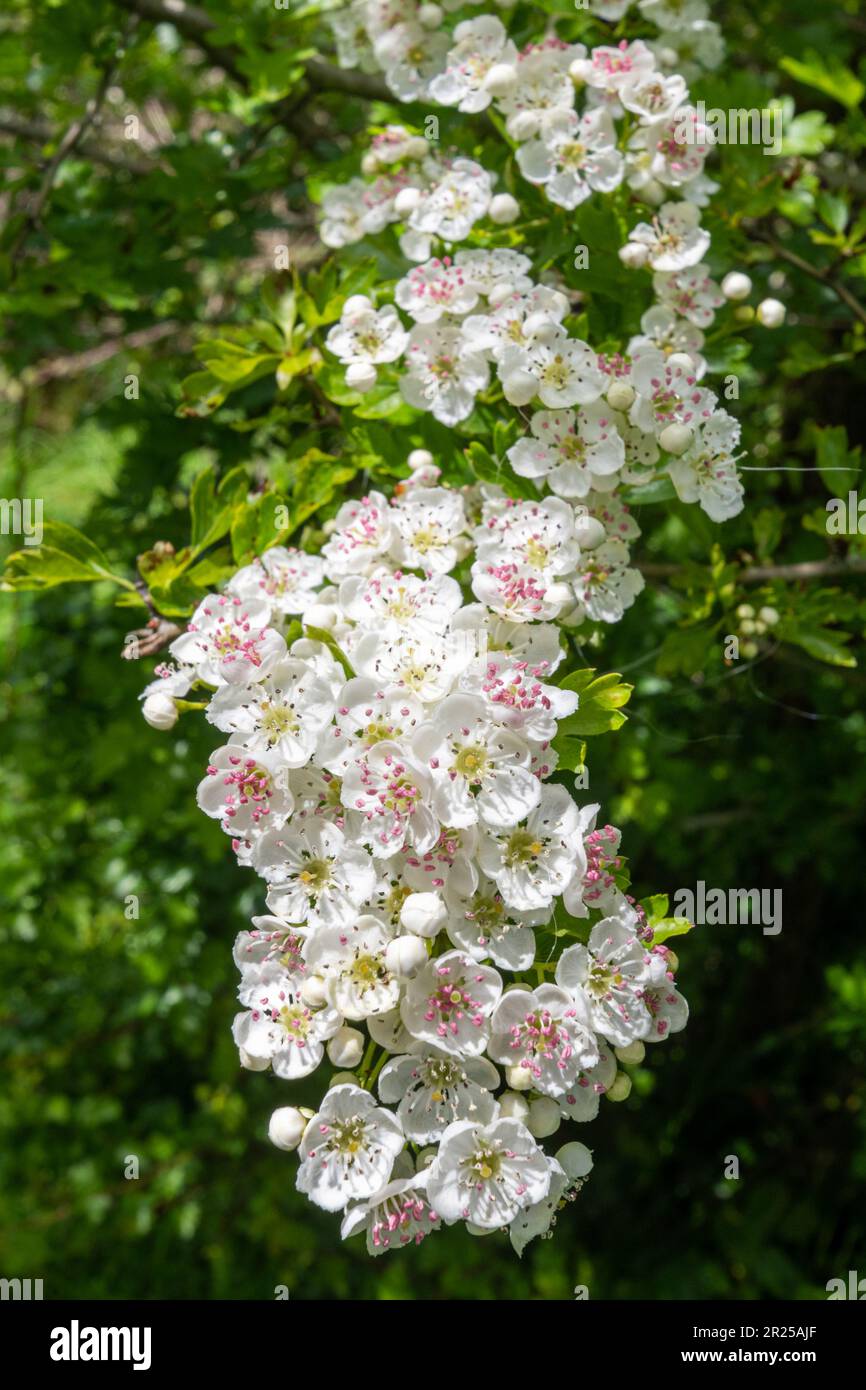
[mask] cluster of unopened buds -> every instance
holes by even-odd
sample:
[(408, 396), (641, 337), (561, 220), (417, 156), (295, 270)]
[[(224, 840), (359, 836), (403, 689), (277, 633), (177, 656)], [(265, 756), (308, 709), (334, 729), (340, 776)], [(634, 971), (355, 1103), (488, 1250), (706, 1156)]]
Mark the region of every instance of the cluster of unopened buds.
[(297, 1186), (315, 1205), (342, 1214), (343, 1237), (365, 1230), (371, 1254), (400, 1247), (457, 1221), (479, 1234), (507, 1229), (516, 1250), (545, 1232), (593, 1167), (590, 1150), (576, 1137), (544, 1151), (564, 1122), (590, 1123), (603, 1097), (623, 1100), (631, 1083), (617, 1061), (631, 1062), (686, 1023), (687, 1006), (674, 985), (674, 954), (655, 941), (644, 910), (627, 895), (618, 830), (595, 824), (599, 806), (575, 802), (552, 745), (559, 721), (576, 711), (578, 695), (556, 679), (566, 651), (556, 615), (575, 598), (574, 579), (584, 566), (574, 510), (561, 498), (517, 503), (489, 487), (458, 491), (436, 485), (438, 470), (429, 453), (415, 451), (410, 477), (391, 501), (376, 492), (341, 506), (319, 555), (273, 546), (202, 603), (143, 696), (146, 719), (169, 728), (189, 691), (203, 692), (206, 718), (222, 736), (199, 788), (198, 803), (227, 833), (239, 863), (252, 868), (267, 884), (267, 910), (236, 938), (235, 959), (241, 976), (234, 1036), (242, 1066), (296, 1082), (325, 1067), (317, 1111), (286, 1105), (273, 1113), (269, 1136), (278, 1147), (298, 1152)]

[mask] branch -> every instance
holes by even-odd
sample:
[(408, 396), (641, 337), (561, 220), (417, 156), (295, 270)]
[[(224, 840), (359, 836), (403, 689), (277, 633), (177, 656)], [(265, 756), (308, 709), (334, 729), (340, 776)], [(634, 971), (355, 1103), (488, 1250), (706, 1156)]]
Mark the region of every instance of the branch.
[[(866, 572), (866, 556), (851, 556), (844, 560), (822, 560), (772, 566), (753, 566), (743, 569), (738, 576), (738, 581), (745, 584), (760, 583), (775, 579), (796, 582), (862, 573)], [(686, 572), (683, 566), (671, 563), (644, 562), (638, 565), (639, 570), (646, 578), (667, 578)]]
[(21, 383), (27, 386), (41, 386), (50, 381), (73, 377), (101, 364), (125, 350), (136, 350), (150, 346), (181, 331), (181, 325), (173, 320), (164, 320), (148, 327), (108, 339), (78, 353), (46, 359), (21, 371)]
[[(216, 63), (227, 71), (244, 87), (249, 87), (249, 80), (239, 67), (240, 50), (216, 46), (208, 37), (218, 25), (205, 10), (184, 0), (112, 0), (117, 4), (141, 17), (155, 22), (172, 24), (180, 34), (191, 40)], [(319, 59), (311, 59), (305, 65), (305, 75), (310, 87), (317, 91), (328, 91), (357, 96), (366, 100), (395, 101), (394, 97), (383, 81), (375, 76), (352, 70), (345, 70)]]
[[(79, 152), (92, 162), (143, 176), (151, 172), (153, 166), (143, 161), (130, 159), (116, 150), (105, 148), (94, 142), (83, 139), (78, 142)], [(43, 146), (55, 139), (55, 133), (47, 123), (28, 120), (8, 112), (1, 112), (0, 117), (0, 133)]]
[(139, 21), (137, 17), (133, 17), (127, 26), (111, 59), (102, 69), (96, 94), (86, 103), (83, 113), (69, 125), (45, 171), (39, 188), (25, 215), (23, 222), (9, 252), (11, 264), (15, 267), (23, 252), (30, 232), (38, 226), (60, 168), (87, 131), (95, 122), (119, 66), (125, 56), (126, 46)]
[(768, 232), (755, 228), (756, 236), (770, 247), (778, 257), (795, 267), (833, 292), (863, 324), (866, 324), (866, 309), (847, 287), (828, 270), (822, 270), (796, 253), (789, 250)]

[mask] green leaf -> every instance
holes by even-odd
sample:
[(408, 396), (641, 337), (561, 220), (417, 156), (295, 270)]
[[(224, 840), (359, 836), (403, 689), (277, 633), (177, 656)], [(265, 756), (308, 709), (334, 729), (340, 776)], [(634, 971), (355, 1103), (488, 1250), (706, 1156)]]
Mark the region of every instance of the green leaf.
[(75, 528), (60, 522), (45, 522), (42, 526), (41, 544), (14, 552), (8, 558), (3, 583), (4, 589), (27, 590), (39, 590), (70, 582), (95, 582), (107, 580), (131, 590), (135, 587), (129, 581), (113, 572), (107, 558), (101, 550), (82, 533)]
[(569, 740), (595, 735), (619, 729), (628, 717), (621, 710), (630, 698), (634, 686), (622, 682), (618, 673), (609, 673), (596, 677), (594, 669), (571, 672), (560, 684), (561, 688), (578, 692), (579, 703), (576, 712), (560, 721), (554, 747), (559, 754)]
[(835, 56), (826, 57), (810, 49), (803, 60), (785, 56), (780, 63), (781, 69), (803, 84), (820, 91), (851, 110), (858, 106), (866, 93), (866, 85)]
[(855, 487), (861, 466), (861, 446), (849, 450), (846, 428), (841, 425), (829, 427), (815, 427), (817, 465), (824, 483), (831, 495), (835, 497), (846, 495), (849, 490)]

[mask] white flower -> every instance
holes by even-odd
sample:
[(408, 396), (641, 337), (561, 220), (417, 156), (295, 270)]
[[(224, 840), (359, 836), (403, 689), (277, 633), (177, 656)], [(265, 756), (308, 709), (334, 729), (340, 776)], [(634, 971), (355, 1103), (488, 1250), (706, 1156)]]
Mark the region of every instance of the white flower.
[(644, 587), (645, 581), (639, 570), (628, 568), (629, 556), (628, 546), (621, 540), (612, 537), (593, 550), (583, 554), (579, 571), (573, 578), (575, 596), (587, 616), (596, 622), (618, 622)]
[(388, 857), (408, 845), (422, 853), (431, 848), (438, 836), (439, 827), (430, 805), (431, 785), (429, 774), (401, 744), (386, 741), (374, 746), (362, 761), (346, 769), (341, 792), (344, 806), (358, 811), (362, 822), (361, 835), (376, 857)]
[(710, 235), (700, 224), (700, 209), (689, 201), (663, 203), (651, 224), (639, 223), (630, 234), (630, 242), (646, 247), (650, 266), (656, 271), (678, 271), (695, 264), (703, 258), (710, 246)]
[(462, 334), (470, 351), (487, 353), (499, 363), (509, 348), (529, 346), (540, 330), (542, 338), (552, 329), (556, 337), (565, 337), (564, 330), (557, 333), (556, 329), (568, 311), (568, 301), (564, 295), (545, 286), (526, 287), (524, 291), (516, 285), (514, 291), (508, 294), (490, 313), (469, 315), (462, 325)]
[(311, 816), (296, 816), (288, 826), (271, 830), (258, 841), (254, 853), (254, 867), (270, 886), (269, 907), (287, 922), (305, 924), (307, 931), (322, 927), (340, 927), (352, 924), (375, 889), (376, 874), (369, 855), (363, 847), (353, 844), (336, 824)]
[(664, 971), (664, 961), (647, 950), (636, 934), (637, 916), (626, 904), (618, 915), (600, 920), (593, 928), (587, 946), (577, 945), (567, 948), (561, 957), (556, 970), (556, 983), (587, 1004), (592, 1026), (616, 1046), (625, 1046), (632, 1041), (646, 1037), (651, 1027), (651, 1017), (643, 996), (647, 986), (658, 982)]
[(700, 266), (671, 273), (657, 273), (653, 280), (654, 291), (661, 303), (673, 309), (699, 328), (708, 328), (715, 316), (714, 311), (724, 303), (724, 296), (719, 287)]
[(548, 920), (551, 909), (543, 909), (534, 913), (519, 913), (506, 905), (494, 883), (482, 874), (475, 889), (469, 894), (460, 894), (452, 886), (447, 890), (448, 918), (445, 929), (453, 945), (480, 961), (491, 959), (499, 969), (515, 972), (529, 969), (535, 956), (535, 936), (532, 925)]
[(262, 599), (270, 604), (272, 613), (287, 615), (302, 614), (316, 599), (316, 591), (323, 582), (324, 570), (321, 558), (293, 548), (276, 546), (267, 550), (251, 564), (238, 571), (226, 587), (228, 592), (245, 600)]
[(579, 118), (574, 111), (561, 110), (551, 113), (546, 120), (539, 138), (520, 146), (517, 152), (517, 161), (523, 175), (532, 183), (544, 185), (548, 196), (557, 205), (570, 209), (577, 207), (594, 191), (611, 192), (622, 181), (624, 166), (622, 156), (616, 148), (616, 135), (610, 115), (604, 108), (595, 108)]
[(457, 1058), (436, 1048), (418, 1044), (411, 1054), (391, 1058), (380, 1073), (378, 1085), (379, 1096), (384, 1103), (397, 1106), (397, 1114), (407, 1138), (416, 1145), (437, 1142), (447, 1127), (455, 1121), (464, 1120), (485, 1124), (493, 1119), (497, 1109), (492, 1093), (500, 1083), (499, 1073), (492, 1063), (481, 1057)]
[(489, 1018), (502, 992), (502, 980), (496, 970), (479, 964), (466, 954), (456, 950), (432, 959), (408, 984), (400, 1007), (403, 1024), (413, 1037), (434, 1046), (451, 1055), (462, 1057), (478, 1056), (484, 1051), (489, 1034)]
[[(605, 379), (597, 364), (597, 358), (587, 344), (579, 340), (555, 337), (551, 342), (533, 341), (525, 347), (510, 349), (503, 353), (500, 365), (500, 375), (506, 398), (517, 404), (525, 404), (537, 394), (543, 404), (552, 408), (573, 406), (597, 400), (605, 388)], [(527, 379), (532, 385), (513, 387)]]
[(669, 119), (686, 99), (688, 94), (685, 80), (678, 74), (667, 76), (652, 70), (633, 75), (619, 86), (619, 100), (625, 109), (637, 114), (649, 122), (658, 122)]
[[(466, 239), (475, 223), (484, 216), (489, 206), (492, 192), (492, 176), (474, 161), (462, 157), (454, 160), (422, 200), (409, 219), (409, 227), (413, 232), (438, 237), (448, 242), (458, 242)], [(417, 258), (426, 260), (426, 254)]]
[(281, 634), (267, 626), (270, 616), (270, 605), (259, 599), (243, 600), (235, 595), (210, 595), (198, 606), (184, 633), (172, 642), (169, 651), (176, 660), (194, 668), (197, 678), (211, 685), (246, 684), (260, 680), (269, 673), (286, 652), (286, 644)]
[(446, 313), (458, 315), (468, 313), (477, 304), (478, 292), (463, 267), (446, 257), (442, 260), (435, 258), (423, 265), (415, 266), (395, 287), (395, 299), (397, 304), (408, 312), (416, 322), (424, 324), (436, 322)]
[(488, 386), (489, 370), (486, 360), (476, 352), (469, 350), (459, 327), (436, 325), (417, 325), (410, 333), (406, 356), (408, 373), (400, 378), (400, 390), (408, 403), (418, 409), (431, 412), (441, 423), (451, 426), (470, 416), (477, 394)]
[(366, 573), (378, 563), (387, 551), (391, 540), (391, 508), (381, 493), (373, 492), (358, 501), (348, 501), (341, 506), (334, 521), (334, 529), (322, 552), (326, 575), (335, 581), (350, 574)]
[(555, 1156), (547, 1159), (551, 1177), (550, 1187), (546, 1197), (516, 1216), (511, 1223), (509, 1233), (512, 1246), (517, 1254), (521, 1255), (527, 1244), (537, 1236), (544, 1237), (555, 1223), (557, 1211), (576, 1196), (593, 1166), (591, 1152), (583, 1144), (572, 1142), (562, 1147)]
[(582, 1071), (574, 1084), (558, 1099), (563, 1118), (580, 1123), (590, 1122), (597, 1117), (601, 1098), (613, 1084), (618, 1070), (613, 1048), (598, 1036), (596, 1040), (599, 1051), (599, 1059), (595, 1066)]
[(337, 723), (321, 739), (317, 760), (328, 770), (342, 776), (350, 764), (362, 758), (365, 752), (382, 741), (399, 741), (407, 737), (423, 717), (423, 705), (414, 695), (398, 687), (381, 687), (377, 682), (366, 677), (357, 677), (346, 682), (337, 699)]
[(442, 1137), (437, 1155), (428, 1173), (428, 1195), (438, 1214), (448, 1225), (464, 1219), (481, 1229), (494, 1230), (508, 1224), (521, 1211), (543, 1200), (549, 1190), (551, 1177), (547, 1159), (525, 1126), (516, 1120), (500, 1119), (483, 1126), (459, 1120), (447, 1128)]
[(631, 422), (646, 431), (655, 431), (658, 436), (670, 424), (686, 425), (693, 429), (711, 417), (716, 401), (712, 392), (698, 386), (693, 363), (676, 355), (670, 358), (656, 349), (642, 349), (634, 360), (632, 368), (632, 382), (638, 393), (629, 415)]
[(529, 138), (515, 133), (514, 122), (520, 116), (531, 115), (537, 117), (531, 135), (537, 132), (541, 118), (558, 108), (567, 110), (573, 107), (574, 89), (569, 72), (570, 63), (585, 56), (586, 50), (583, 45), (568, 45), (555, 37), (538, 44), (529, 46), (519, 55), (516, 82), (505, 95), (497, 98), (497, 106), (508, 118), (509, 133), (515, 138)]
[(461, 677), (460, 688), (468, 693), (481, 695), (488, 704), (492, 717), (519, 732), (526, 738), (544, 744), (555, 736), (559, 720), (574, 712), (579, 700), (575, 692), (546, 684), (543, 677), (550, 673), (544, 660), (535, 665), (511, 656), (510, 652), (491, 652), (488, 659), (473, 663)]
[(220, 821), (223, 830), (237, 841), (236, 849), (244, 858), (252, 842), (273, 825), (281, 828), (291, 814), (294, 804), (288, 785), (288, 769), (279, 757), (271, 753), (262, 753), (253, 758), (242, 746), (230, 744), (216, 750), (211, 756), (205, 777), (197, 788), (197, 803), (207, 816)]
[(523, 437), (507, 453), (516, 474), (531, 478), (545, 478), (552, 491), (565, 498), (585, 497), (592, 488), (614, 487), (615, 476), (625, 461), (625, 446), (618, 431), (615, 414), (603, 402), (595, 402), (577, 411), (536, 411), (531, 422), (533, 440)]
[(344, 1240), (366, 1229), (366, 1247), (369, 1254), (374, 1256), (412, 1244), (418, 1246), (426, 1236), (439, 1229), (441, 1220), (428, 1202), (426, 1193), (428, 1177), (426, 1172), (392, 1181), (371, 1196), (368, 1200), (352, 1205), (346, 1213), (341, 1224), (341, 1235)]
[(445, 33), (433, 33), (414, 22), (405, 22), (384, 31), (374, 42), (375, 57), (384, 69), (386, 82), (401, 101), (415, 101), (427, 95), (429, 82), (442, 68), (450, 41)]
[(586, 83), (591, 101), (603, 102), (612, 115), (621, 114), (620, 91), (629, 84), (639, 82), (654, 70), (655, 62), (653, 54), (640, 39), (631, 43), (624, 41), (615, 47), (603, 45), (594, 48), (588, 56), (574, 61), (570, 66), (570, 73), (573, 79)]
[(517, 64), (517, 50), (509, 38), (500, 20), (493, 16), (484, 15), (477, 19), (464, 21), (454, 29), (455, 44), (448, 53), (444, 72), (433, 78), (429, 85), (429, 95), (442, 105), (455, 106), (461, 111), (475, 113), (485, 109), (490, 103), (491, 95), (486, 79), (496, 64)]
[(689, 1015), (689, 1009), (686, 999), (677, 991), (670, 978), (666, 978), (660, 983), (648, 986), (644, 993), (644, 1002), (648, 1009), (652, 1019), (651, 1027), (644, 1040), (648, 1042), (657, 1042), (663, 1040), (672, 1033), (680, 1032), (686, 1025)]
[(454, 258), (454, 264), (462, 270), (468, 283), (480, 294), (487, 296), (497, 287), (507, 283), (514, 292), (525, 292), (532, 288), (531, 278), (526, 272), (531, 270), (531, 259), (522, 253), (508, 248), (495, 248), (489, 250), (475, 249), (459, 251)]
[(345, 310), (339, 323), (330, 330), (326, 339), (326, 347), (345, 364), (381, 364), (395, 361), (404, 353), (408, 339), (408, 334), (392, 305), (377, 311), (371, 307), (348, 315)]
[(693, 360), (695, 380), (700, 380), (706, 372), (706, 362), (700, 351), (704, 344), (704, 334), (686, 319), (682, 318), (672, 309), (658, 303), (650, 307), (641, 317), (641, 333), (631, 338), (627, 346), (628, 354), (635, 358), (648, 348), (657, 349), (668, 355), (674, 353), (685, 353)]
[(505, 1065), (525, 1067), (531, 1074), (533, 1089), (543, 1095), (557, 1097), (564, 1095), (576, 1084), (581, 1072), (598, 1065), (599, 1051), (595, 1037), (587, 1025), (588, 1011), (582, 1000), (578, 1001), (568, 992), (553, 985), (542, 985), (533, 991), (518, 989), (508, 991), (500, 1001), (491, 1021), (491, 1035), (487, 1051), (493, 1059)]
[(680, 500), (691, 503), (697, 501), (705, 513), (715, 522), (724, 522), (743, 510), (744, 490), (737, 471), (734, 453), (740, 438), (740, 424), (725, 411), (719, 410), (697, 429), (693, 444), (682, 456), (671, 461), (668, 470)]
[(317, 1114), (310, 1121), (298, 1150), (301, 1161), (296, 1182), (299, 1191), (308, 1195), (311, 1201), (328, 1211), (340, 1211), (351, 1201), (369, 1198), (387, 1183), (397, 1156), (404, 1146), (404, 1138), (398, 1121), (392, 1113), (375, 1105), (375, 1098), (355, 1085), (344, 1084), (335, 1087), (327, 1093)]
[(312, 1073), (322, 1060), (325, 1042), (335, 1034), (342, 1024), (340, 1014), (330, 1008), (313, 1010), (304, 1003), (292, 976), (274, 971), (261, 985), (261, 992), (252, 1009), (236, 1015), (233, 1024), (233, 1037), (236, 1045), (253, 1058), (270, 1061), (274, 1073), (283, 1079), (294, 1080)]
[[(442, 508), (427, 505), (418, 513), (395, 508), (393, 514), (399, 537), (393, 546), (402, 556), (410, 552), (423, 556), (433, 573), (423, 580), (415, 575), (381, 568), (364, 577), (351, 577), (341, 583), (339, 596), (343, 612), (362, 630), (376, 631), (384, 640), (392, 641), (403, 637), (428, 638), (443, 634), (449, 627), (450, 620), (462, 605), (461, 590), (456, 581), (443, 573), (449, 555), (440, 558), (439, 551), (451, 552), (453, 536), (447, 536), (440, 522)], [(431, 489), (423, 489), (424, 497), (435, 495)], [(458, 511), (462, 521), (462, 506), (457, 494)], [(455, 509), (449, 506), (447, 510), (453, 517)], [(456, 494), (447, 494), (449, 501)]]
[(482, 836), (479, 855), (481, 867), (495, 882), (505, 902), (520, 911), (529, 911), (547, 906), (561, 893), (576, 873), (584, 875), (586, 864), (578, 810), (567, 791), (561, 786), (551, 784), (543, 787), (539, 804), (529, 816), (525, 826), (495, 834), (487, 829)]
[(397, 686), (426, 704), (440, 700), (453, 688), (460, 674), (474, 655), (466, 641), (455, 642), (444, 635), (426, 639), (403, 638), (395, 642), (371, 632), (364, 635), (353, 649), (353, 662), (356, 670), (383, 686)]
[[(433, 847), (421, 854), (412, 849), (406, 850), (398, 859), (401, 875), (414, 894), (420, 894), (426, 898), (428, 893), (448, 889), (462, 895), (472, 894), (478, 882), (478, 871), (476, 866), (478, 833), (474, 826), (461, 829), (442, 829)], [(404, 923), (409, 930), (416, 930), (414, 910), (411, 925)]]
[(309, 762), (322, 732), (332, 720), (334, 701), (329, 685), (316, 675), (314, 668), (305, 661), (290, 656), (277, 663), (269, 676), (250, 686), (229, 685), (221, 687), (210, 701), (206, 711), (207, 720), (222, 731), (235, 735), (233, 742), (257, 755), (273, 752), (286, 767), (297, 768)]
[(371, 1015), (387, 1013), (397, 1006), (400, 993), (399, 979), (386, 967), (385, 954), (391, 937), (379, 920), (372, 915), (362, 915), (351, 924), (317, 930), (308, 940), (304, 948), (307, 969), (324, 978), (327, 1001), (345, 1018), (355, 1021), (365, 1019)]
[[(411, 568), (421, 568), (429, 574), (445, 574), (455, 566), (463, 550), (459, 540), (466, 528), (463, 499), (458, 492), (442, 488), (418, 488), (400, 500), (392, 510), (394, 530), (390, 556), (401, 565)], [(453, 594), (457, 586), (450, 580), (447, 593)]]
[(500, 723), (494, 722), (483, 699), (463, 694), (447, 696), (435, 710), (429, 722), (418, 727), (412, 738), (413, 753), (430, 769), (433, 811), (444, 826), (460, 828), (480, 822), (493, 827), (513, 827), (539, 803), (540, 784), (529, 768), (529, 749), (524, 740)]

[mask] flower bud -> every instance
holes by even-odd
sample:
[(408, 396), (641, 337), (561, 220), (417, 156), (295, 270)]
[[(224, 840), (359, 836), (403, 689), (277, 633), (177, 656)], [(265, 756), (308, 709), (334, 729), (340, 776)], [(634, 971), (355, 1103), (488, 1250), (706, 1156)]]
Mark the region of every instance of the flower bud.
[(345, 378), (347, 386), (363, 394), (370, 390), (377, 382), (377, 372), (374, 364), (363, 362), (356, 362), (347, 367)]
[(499, 193), (492, 198), (488, 209), (488, 216), (497, 225), (508, 225), (514, 222), (519, 216), (520, 208), (516, 199), (510, 193)]
[(646, 265), (649, 253), (648, 247), (641, 242), (628, 241), (619, 249), (618, 256), (623, 265), (629, 269), (641, 268)]
[(447, 909), (438, 894), (431, 892), (410, 893), (401, 907), (400, 922), (406, 931), (418, 936), (430, 938), (435, 937), (447, 919)]
[(693, 432), (689, 426), (682, 424), (674, 423), (665, 427), (659, 436), (659, 443), (665, 451), (676, 456), (682, 455), (691, 445), (693, 438)]
[(538, 133), (541, 125), (539, 116), (534, 112), (526, 110), (517, 112), (507, 119), (506, 128), (508, 135), (519, 143), (530, 139)]
[(521, 1091), (529, 1090), (533, 1086), (534, 1079), (530, 1069), (520, 1064), (506, 1066), (505, 1073), (507, 1084), (512, 1090)]
[(758, 616), (762, 622), (769, 626), (773, 626), (778, 622), (780, 617), (779, 613), (774, 607), (768, 606), (764, 606), (759, 611)]
[(253, 1056), (241, 1047), (239, 1050), (239, 1055), (240, 1065), (245, 1069), (253, 1072), (264, 1071), (270, 1066), (270, 1059)]
[(614, 1050), (616, 1058), (621, 1062), (625, 1064), (639, 1064), (644, 1060), (646, 1048), (644, 1044), (639, 1040), (635, 1040), (626, 1046), (615, 1048)]
[(325, 980), (320, 975), (312, 974), (305, 978), (300, 991), (302, 1001), (310, 1008), (320, 1008), (326, 1003), (327, 995)]
[(755, 318), (755, 311), (753, 307), (745, 304), (741, 304), (734, 310), (734, 316), (737, 321), (745, 323), (751, 323)]
[(588, 76), (592, 71), (592, 62), (587, 59), (578, 59), (572, 61), (568, 69), (570, 78), (576, 88), (585, 84)]
[(537, 311), (528, 315), (523, 325), (524, 333), (542, 343), (550, 342), (557, 334), (558, 326), (548, 313)]
[(726, 299), (730, 301), (738, 301), (746, 299), (752, 290), (752, 282), (749, 276), (741, 272), (734, 271), (727, 274), (722, 281), (721, 290)]
[(516, 292), (513, 284), (504, 280), (502, 281), (497, 281), (491, 288), (487, 296), (490, 307), (495, 308), (502, 304)]
[(784, 323), (786, 315), (786, 306), (778, 300), (773, 298), (767, 298), (760, 302), (755, 312), (758, 320), (764, 327), (772, 329), (778, 328)]
[(348, 297), (343, 305), (342, 316), (345, 319), (354, 317), (373, 309), (373, 304), (368, 296), (361, 294), (357, 294)]
[(575, 1140), (564, 1145), (556, 1152), (555, 1157), (570, 1179), (586, 1177), (593, 1167), (591, 1151), (582, 1143)]
[(300, 1143), (307, 1125), (307, 1120), (296, 1107), (282, 1107), (274, 1111), (270, 1119), (268, 1130), (268, 1137), (275, 1146), (286, 1151), (294, 1151)]
[(435, 1146), (428, 1146), (420, 1151), (416, 1160), (416, 1171), (420, 1173), (426, 1170), (430, 1166), (437, 1156), (439, 1149)]
[(469, 1221), (465, 1221), (465, 1230), (471, 1235), (477, 1237), (484, 1237), (489, 1236), (495, 1233), (495, 1228), (480, 1227)]
[(402, 978), (411, 978), (428, 961), (428, 953), (422, 937), (415, 935), (397, 937), (388, 943), (385, 953), (385, 965), (392, 974)]
[(379, 171), (379, 159), (373, 151), (367, 151), (363, 156), (361, 160), (361, 172), (368, 176), (373, 176)]
[(636, 393), (634, 388), (628, 382), (613, 381), (606, 394), (606, 399), (611, 408), (624, 412), (629, 410), (634, 401)]
[(641, 195), (644, 201), (653, 206), (657, 206), (664, 202), (668, 195), (668, 191), (664, 186), (654, 179), (650, 179), (641, 190)]
[(351, 1068), (357, 1065), (363, 1056), (365, 1040), (363, 1035), (359, 1030), (343, 1025), (329, 1041), (327, 1045), (327, 1055), (332, 1064), (339, 1067)]
[(536, 1139), (542, 1139), (551, 1136), (559, 1129), (562, 1118), (559, 1106), (556, 1101), (548, 1097), (540, 1097), (530, 1102), (529, 1115), (525, 1125)]
[(589, 515), (577, 514), (574, 521), (574, 532), (575, 538), (582, 549), (592, 550), (604, 541), (606, 534), (605, 526), (594, 517)]
[(526, 405), (535, 398), (538, 388), (538, 381), (529, 371), (518, 369), (509, 374), (502, 382), (503, 390), (506, 400), (516, 406)]
[(511, 63), (496, 63), (488, 71), (483, 81), (483, 89), (495, 97), (506, 95), (513, 87), (517, 79), (517, 68)]
[(415, 187), (406, 187), (397, 194), (394, 201), (394, 209), (400, 218), (405, 218), (411, 215), (415, 210), (421, 201), (421, 191)]
[(500, 1117), (516, 1120), (526, 1124), (530, 1110), (529, 1104), (525, 1097), (514, 1091), (506, 1091), (499, 1097), (500, 1111)]
[(631, 1092), (632, 1086), (631, 1078), (624, 1072), (618, 1071), (612, 1084), (605, 1093), (607, 1099), (617, 1102), (625, 1100)]
[(741, 649), (742, 654), (748, 661), (753, 659), (759, 654), (759, 647), (757, 643), (752, 640), (748, 640), (742, 644)]
[(329, 1090), (341, 1085), (347, 1084), (358, 1085), (358, 1078), (354, 1073), (347, 1071), (342, 1071), (334, 1074), (329, 1083), (328, 1088)]
[(744, 635), (749, 636), (754, 635), (757, 630), (757, 626), (754, 619), (746, 618), (740, 621), (740, 632)]
[(419, 448), (410, 452), (407, 461), (409, 468), (414, 470), (421, 468), (428, 468), (434, 464), (434, 458), (430, 450)]
[(331, 606), (326, 604), (314, 603), (305, 608), (303, 615), (304, 623), (321, 629), (328, 630), (335, 626), (337, 619), (337, 611)]
[(161, 731), (166, 731), (172, 728), (177, 722), (179, 713), (175, 701), (171, 696), (157, 691), (147, 696), (142, 705), (142, 713), (145, 720), (151, 727)]
[(667, 948), (666, 961), (666, 968), (671, 974), (675, 974), (677, 972), (679, 965), (679, 959), (675, 952), (669, 948)]
[(419, 8), (417, 14), (417, 20), (425, 29), (436, 29), (440, 26), (443, 16), (443, 12), (439, 5), (434, 3), (424, 3)]
[(738, 619), (750, 618), (754, 618), (755, 614), (754, 608), (748, 604), (740, 604), (736, 610), (736, 615)]

